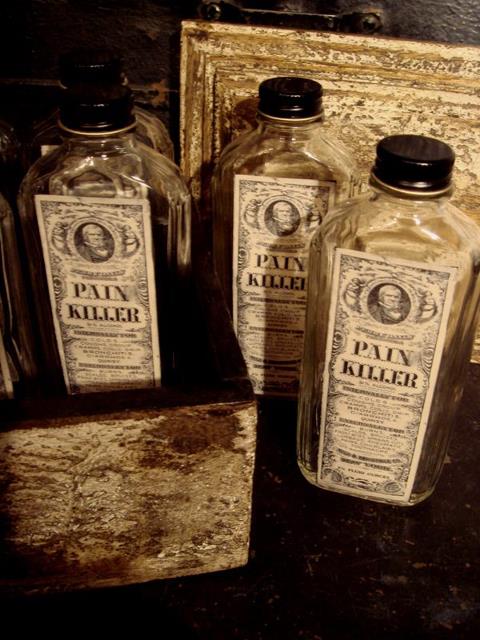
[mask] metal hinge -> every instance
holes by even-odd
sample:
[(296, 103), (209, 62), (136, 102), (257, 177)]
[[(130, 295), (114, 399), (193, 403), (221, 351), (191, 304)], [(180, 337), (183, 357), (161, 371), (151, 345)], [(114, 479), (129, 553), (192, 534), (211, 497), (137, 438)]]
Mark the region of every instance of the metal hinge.
[(217, 21), (221, 20), (229, 22), (258, 25), (268, 25), (282, 27), (307, 28), (313, 30), (324, 30), (351, 33), (373, 34), (381, 30), (383, 23), (383, 15), (381, 10), (375, 7), (361, 7), (358, 11), (354, 11), (336, 14), (326, 14), (295, 12), (284, 10), (276, 10), (256, 9), (241, 7), (242, 3), (235, 0), (202, 0), (198, 6), (199, 16), (206, 20)]

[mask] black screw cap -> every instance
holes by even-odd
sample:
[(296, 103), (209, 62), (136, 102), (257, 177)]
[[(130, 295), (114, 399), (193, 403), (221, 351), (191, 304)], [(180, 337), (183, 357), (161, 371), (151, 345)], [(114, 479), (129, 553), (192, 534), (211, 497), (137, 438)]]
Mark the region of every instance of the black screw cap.
[(118, 86), (94, 87), (90, 85), (79, 85), (66, 89), (63, 98), (60, 108), (60, 123), (67, 129), (88, 133), (117, 131), (132, 126), (135, 122), (133, 111), (133, 96), (131, 90), (127, 87), (122, 85)]
[(120, 55), (114, 51), (109, 49), (95, 49), (79, 48), (71, 51), (61, 57), (59, 61), (59, 71), (61, 84), (65, 87), (69, 87), (78, 84), (107, 84), (122, 83), (124, 78), (123, 73), (123, 61)]
[(321, 114), (323, 89), (320, 84), (314, 80), (297, 77), (275, 77), (263, 81), (259, 87), (259, 111), (268, 116), (286, 119), (299, 119), (312, 117)]
[(420, 135), (393, 135), (383, 139), (378, 143), (376, 160), (372, 172), (373, 177), (386, 185), (402, 190), (422, 192), (437, 191), (445, 189), (450, 185), (455, 158), (454, 152), (450, 146), (440, 140)]

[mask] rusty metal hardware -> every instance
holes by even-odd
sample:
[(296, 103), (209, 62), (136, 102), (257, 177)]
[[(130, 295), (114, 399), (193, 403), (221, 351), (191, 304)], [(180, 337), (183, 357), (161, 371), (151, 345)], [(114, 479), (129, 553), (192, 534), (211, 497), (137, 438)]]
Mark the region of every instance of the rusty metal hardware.
[(220, 21), (257, 25), (270, 25), (280, 27), (308, 28), (314, 30), (323, 30), (352, 33), (372, 34), (380, 31), (383, 25), (383, 12), (375, 7), (366, 7), (362, 6), (356, 11), (334, 14), (326, 14), (295, 12), (284, 10), (256, 9), (241, 7), (242, 3), (235, 0), (202, 0), (198, 6), (198, 15), (204, 19), (212, 21)]

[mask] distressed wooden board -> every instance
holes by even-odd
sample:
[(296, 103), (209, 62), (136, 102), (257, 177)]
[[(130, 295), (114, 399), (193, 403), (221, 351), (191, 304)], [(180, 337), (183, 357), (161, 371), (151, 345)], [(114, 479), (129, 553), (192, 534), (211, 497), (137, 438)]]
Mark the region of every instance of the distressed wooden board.
[(240, 403), (226, 403), (106, 416), (101, 420), (70, 419), (30, 422), (0, 434), (0, 487), (1, 493), (0, 590), (16, 591), (112, 586), (237, 567), (247, 563), (250, 525), (252, 480), (255, 445), (256, 409), (254, 401)]
[[(418, 133), (439, 138), (452, 145), (457, 155), (454, 202), (480, 223), (480, 47), (463, 46), (263, 27), (249, 27), (187, 20), (182, 26), (181, 87), (181, 137), (182, 169), (190, 181), (193, 194), (208, 218), (208, 189), (212, 170), (221, 150), (229, 140), (254, 124), (258, 83), (269, 76), (299, 74), (320, 81), (324, 89), (325, 127), (350, 147), (357, 159), (364, 178), (368, 176), (377, 141), (384, 136), (397, 133)], [(480, 362), (480, 336), (478, 335), (473, 359)]]

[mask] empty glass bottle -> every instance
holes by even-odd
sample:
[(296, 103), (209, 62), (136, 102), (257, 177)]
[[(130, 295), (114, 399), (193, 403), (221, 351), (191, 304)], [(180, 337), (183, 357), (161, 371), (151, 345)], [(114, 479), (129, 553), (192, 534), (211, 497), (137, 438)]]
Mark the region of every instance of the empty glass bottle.
[(372, 194), (344, 205), (327, 217), (312, 238), (304, 355), (298, 414), (298, 460), (304, 476), (318, 487), (379, 501), (412, 506), (432, 493), (441, 470), (462, 391), (477, 323), (479, 306), (480, 231), (476, 224), (449, 202), (454, 154), (447, 144), (424, 136), (400, 135), (384, 138), (377, 146), (377, 158), (371, 174)]
[(37, 373), (34, 342), (27, 304), (24, 283), (17, 245), (17, 239), (12, 211), (3, 197), (0, 193), (0, 352), (0, 397), (13, 397), (14, 387), (22, 392), (31, 389)]
[(172, 380), (175, 366), (175, 315), (182, 285), (190, 275), (190, 195), (177, 167), (164, 156), (140, 143), (134, 133), (135, 123), (131, 91), (124, 85), (94, 86), (90, 84), (66, 89), (60, 113), (60, 123), (64, 136), (64, 144), (36, 161), (23, 181), (19, 201), (29, 268), (34, 291), (33, 306), (41, 334), (44, 375), (48, 375), (49, 387), (65, 388), (69, 393), (134, 388), (148, 388)]
[(311, 235), (331, 206), (353, 194), (357, 181), (355, 164), (341, 143), (328, 137), (322, 125), (322, 87), (313, 80), (294, 77), (279, 77), (266, 80), (259, 86), (258, 128), (234, 140), (221, 154), (213, 179), (213, 249), (215, 265), (232, 312), (234, 325), (256, 394), (296, 397), (303, 336), (307, 274), (307, 248)]
[[(102, 49), (77, 49), (62, 57), (60, 61), (60, 84), (62, 88), (90, 85), (102, 86), (128, 84), (127, 79), (123, 71), (123, 63), (120, 57), (113, 51)], [(137, 123), (135, 134), (140, 141), (173, 160), (174, 154), (173, 145), (165, 125), (152, 113), (135, 104), (134, 111)], [(32, 138), (30, 145), (29, 165), (40, 156), (52, 150), (62, 142), (62, 132), (58, 125), (59, 110), (55, 110), (45, 119), (40, 121), (34, 126)]]

